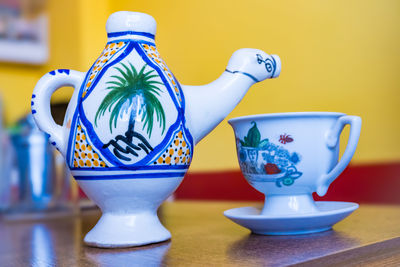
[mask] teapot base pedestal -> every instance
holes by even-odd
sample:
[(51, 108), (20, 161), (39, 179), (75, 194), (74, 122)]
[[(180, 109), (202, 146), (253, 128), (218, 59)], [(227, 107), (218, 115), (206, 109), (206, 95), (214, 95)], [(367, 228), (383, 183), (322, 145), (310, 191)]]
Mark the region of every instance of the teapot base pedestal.
[[(93, 179), (81, 179), (77, 180), (79, 185), (89, 198), (100, 207), (103, 213), (100, 219), (91, 231), (85, 237), (84, 242), (90, 246), (109, 248), (116, 248), (140, 246), (164, 241), (171, 238), (171, 234), (161, 223), (157, 215), (158, 208), (165, 199), (176, 189), (183, 179), (182, 177), (134, 179), (116, 179), (114, 175), (103, 172), (103, 176), (108, 179), (97, 180)], [(78, 173), (71, 173), (76, 177)]]
[(95, 247), (106, 248), (119, 248), (139, 246), (166, 241), (171, 238), (171, 234), (160, 222), (157, 214), (148, 213), (128, 214), (118, 214), (104, 213), (91, 231), (85, 236), (84, 241), (86, 245)]

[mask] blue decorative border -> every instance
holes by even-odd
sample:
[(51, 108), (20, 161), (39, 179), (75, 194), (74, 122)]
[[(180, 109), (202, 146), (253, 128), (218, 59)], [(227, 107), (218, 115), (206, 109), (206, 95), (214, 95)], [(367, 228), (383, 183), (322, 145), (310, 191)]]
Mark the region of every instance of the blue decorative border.
[[(61, 74), (62, 73), (66, 73), (68, 76), (70, 72), (70, 70), (68, 69), (58, 69), (57, 72)], [(49, 74), (53, 76), (57, 75), (56, 74), (56, 70), (52, 70), (54, 71), (50, 71)]]
[(155, 46), (155, 42), (153, 42), (146, 40), (131, 39), (127, 38), (128, 39), (116, 39), (109, 42), (107, 44), (123, 42), (135, 42), (142, 43)]
[(185, 165), (142, 165), (138, 166), (123, 166), (117, 167), (97, 168), (70, 168), (71, 171), (104, 171), (133, 170), (168, 170), (172, 169), (181, 170), (187, 170), (189, 166)]
[[(188, 129), (184, 126), (186, 126), (186, 118), (184, 114), (185, 114), (185, 100), (184, 96), (183, 91), (179, 83), (180, 82), (177, 82), (177, 86), (180, 92), (180, 93), (182, 100), (183, 112), (182, 127), (185, 133), (185, 135), (189, 142), (191, 147), (192, 154), (193, 156), (194, 146), (194, 141), (192, 136)], [(175, 81), (177, 81), (174, 75), (172, 74)]]
[(103, 180), (124, 179), (135, 179), (156, 178), (177, 178), (175, 177), (182, 178), (187, 173), (185, 172), (163, 172), (159, 173), (148, 173), (136, 174), (116, 175), (106, 175), (84, 176), (74, 175), (75, 180)]
[[(88, 97), (95, 87), (100, 80), (101, 78), (108, 69), (110, 67), (114, 65), (122, 60), (133, 50), (133, 46), (130, 46), (129, 48), (129, 44), (126, 44), (125, 46), (121, 48), (121, 52), (123, 49), (123, 51), (115, 60), (111, 62), (111, 59), (116, 55), (114, 55), (109, 59), (110, 63), (102, 68), (102, 69), (95, 79), (95, 81), (91, 85), (89, 89), (86, 93), (85, 97), (81, 98), (82, 103), (87, 97)], [(92, 70), (95, 64), (95, 62), (92, 67), (89, 71), (90, 74)], [(85, 78), (84, 84), (88, 83), (87, 82), (87, 80)], [(112, 43), (116, 43), (114, 42), (109, 42)], [(126, 46), (126, 50), (125, 48)]]
[[(174, 103), (178, 111), (178, 113), (183, 111), (184, 113), (184, 108), (182, 108), (178, 102), (177, 102), (175, 94), (173, 92), (173, 88), (170, 87), (170, 83), (169, 82), (165, 77), (165, 75), (161, 68), (148, 58), (147, 54), (144, 52), (142, 47), (137, 43), (135, 43), (135, 49), (144, 61), (151, 67), (156, 70), (159, 76), (166, 87), (168, 92)], [(184, 102), (182, 102), (183, 107), (184, 106)]]
[(155, 39), (155, 35), (154, 35), (150, 33), (145, 32), (127, 31), (124, 31), (120, 32), (116, 32), (108, 33), (107, 36), (109, 38), (118, 37), (126, 35), (135, 35), (144, 36), (153, 39)]

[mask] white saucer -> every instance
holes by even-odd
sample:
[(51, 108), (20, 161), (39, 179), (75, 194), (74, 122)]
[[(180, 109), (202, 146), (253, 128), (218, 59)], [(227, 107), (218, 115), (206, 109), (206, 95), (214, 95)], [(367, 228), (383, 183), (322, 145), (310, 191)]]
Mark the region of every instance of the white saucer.
[(356, 203), (346, 202), (322, 201), (315, 202), (319, 212), (316, 213), (300, 214), (284, 216), (272, 216), (260, 215), (261, 210), (254, 207), (246, 207), (230, 209), (224, 212), (225, 216), (234, 222), (250, 230), (255, 234), (268, 235), (290, 235), (305, 234), (325, 231), (331, 229), (333, 225), (347, 217), (350, 214), (360, 206)]

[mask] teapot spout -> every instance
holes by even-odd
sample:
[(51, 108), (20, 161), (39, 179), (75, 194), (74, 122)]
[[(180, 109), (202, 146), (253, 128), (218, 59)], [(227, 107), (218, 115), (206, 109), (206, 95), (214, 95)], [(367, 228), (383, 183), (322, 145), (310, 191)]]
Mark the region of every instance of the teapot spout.
[(192, 86), (182, 85), (182, 89), (184, 93), (186, 101), (186, 112), (187, 124), (196, 144), (220, 123), (239, 103), (252, 85), (269, 78), (275, 78), (280, 75), (281, 67), (281, 62), (279, 57), (275, 55), (269, 55), (262, 51), (257, 49), (244, 48), (236, 51), (232, 56), (228, 64), (226, 69), (218, 79), (208, 84), (200, 86)]

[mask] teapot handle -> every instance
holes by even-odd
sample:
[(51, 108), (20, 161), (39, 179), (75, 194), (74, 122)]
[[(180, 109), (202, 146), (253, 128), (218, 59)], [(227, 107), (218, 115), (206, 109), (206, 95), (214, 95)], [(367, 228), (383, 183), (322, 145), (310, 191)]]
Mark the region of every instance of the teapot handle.
[(329, 173), (322, 175), (318, 181), (317, 192), (318, 195), (321, 196), (325, 195), (330, 184), (337, 178), (350, 162), (355, 152), (358, 142), (360, 134), (361, 128), (361, 118), (357, 116), (351, 116), (345, 115), (339, 118), (331, 130), (327, 133), (326, 137), (327, 145), (329, 149), (334, 149), (338, 146), (341, 134), (344, 127), (349, 124), (351, 128), (350, 129), (349, 139), (345, 150), (340, 160), (337, 164)]
[(31, 102), (31, 110), (35, 121), (40, 130), (41, 130), (49, 135), (50, 142), (65, 156), (66, 147), (64, 131), (64, 127), (60, 125), (56, 124), (51, 114), (50, 103), (51, 97), (54, 92), (61, 87), (66, 86), (70, 86), (74, 87), (74, 96), (78, 91), (84, 79), (85, 73), (67, 69), (57, 69), (59, 70), (54, 70), (46, 74), (39, 80), (34, 89)]

